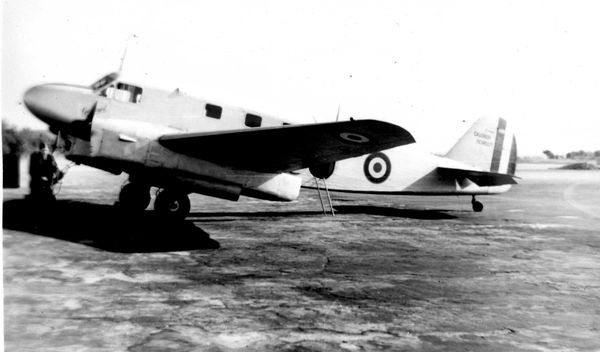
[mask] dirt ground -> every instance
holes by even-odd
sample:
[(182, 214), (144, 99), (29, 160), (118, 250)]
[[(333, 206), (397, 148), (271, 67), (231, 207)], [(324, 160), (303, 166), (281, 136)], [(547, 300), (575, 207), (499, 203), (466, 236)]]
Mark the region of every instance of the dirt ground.
[(335, 197), (337, 216), (324, 217), (315, 192), (305, 191), (297, 203), (273, 203), (245, 198), (235, 203), (196, 195), (192, 199), (192, 214), (185, 222), (171, 222), (155, 217), (151, 211), (135, 215), (123, 215), (112, 206), (123, 178), (112, 176), (80, 166), (67, 174), (55, 205), (41, 212), (22, 200), (28, 189), (4, 190), (3, 217), (5, 344), (7, 351), (466, 351), (600, 351), (600, 171), (526, 170), (520, 184), (504, 195), (478, 198), (486, 205), (483, 213), (472, 213), (469, 198), (445, 197)]

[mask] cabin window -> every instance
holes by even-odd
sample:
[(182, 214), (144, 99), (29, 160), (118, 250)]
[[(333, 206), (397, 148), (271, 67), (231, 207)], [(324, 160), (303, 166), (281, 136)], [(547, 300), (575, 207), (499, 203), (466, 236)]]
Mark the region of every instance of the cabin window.
[(113, 98), (115, 90), (115, 86), (113, 85), (111, 85), (107, 87), (107, 88), (100, 92), (100, 96), (106, 97), (109, 98)]
[(246, 126), (249, 127), (260, 127), (262, 122), (262, 117), (257, 115), (251, 114), (246, 114), (245, 123)]
[(118, 83), (115, 88), (113, 85), (106, 89), (106, 96), (111, 97), (117, 100), (126, 102), (137, 103), (141, 102), (142, 95), (143, 89), (140, 87), (124, 83)]
[(206, 113), (205, 115), (212, 118), (219, 119), (221, 118), (222, 111), (222, 107), (216, 105), (210, 104), (206, 104), (205, 107)]

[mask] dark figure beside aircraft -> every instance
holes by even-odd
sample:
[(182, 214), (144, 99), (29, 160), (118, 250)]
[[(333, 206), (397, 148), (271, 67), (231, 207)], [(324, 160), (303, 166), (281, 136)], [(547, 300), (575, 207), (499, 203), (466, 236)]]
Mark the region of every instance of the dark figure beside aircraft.
[(53, 193), (53, 187), (62, 177), (62, 173), (58, 168), (57, 164), (53, 156), (50, 152), (49, 147), (42, 142), (39, 145), (39, 150), (31, 154), (30, 159), (29, 171), (30, 177), (30, 192), (29, 199), (37, 201), (52, 201), (56, 199)]

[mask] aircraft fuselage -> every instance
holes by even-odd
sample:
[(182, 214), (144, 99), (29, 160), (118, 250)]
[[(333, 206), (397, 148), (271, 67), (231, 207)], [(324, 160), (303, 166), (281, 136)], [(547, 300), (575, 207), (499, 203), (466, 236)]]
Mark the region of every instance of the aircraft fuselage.
[[(118, 174), (125, 171), (135, 180), (159, 187), (172, 187), (185, 188), (185, 192), (196, 192), (233, 200), (246, 193), (254, 197), (272, 200), (289, 201), (296, 199), (299, 193), (301, 178), (287, 173), (271, 174), (235, 169), (171, 151), (156, 140), (162, 135), (191, 132), (237, 130), (290, 124), (283, 120), (249, 111), (186, 96), (177, 90), (171, 92), (119, 83), (109, 87), (99, 96), (87, 87), (58, 84), (50, 84), (34, 87), (27, 92), (24, 99), (27, 106), (36, 116), (50, 125), (53, 129), (62, 131), (60, 143), (68, 159)], [(92, 105), (95, 109), (90, 133), (81, 132), (83, 121), (90, 115)], [(244, 148), (244, 145), (232, 145), (228, 148)]]

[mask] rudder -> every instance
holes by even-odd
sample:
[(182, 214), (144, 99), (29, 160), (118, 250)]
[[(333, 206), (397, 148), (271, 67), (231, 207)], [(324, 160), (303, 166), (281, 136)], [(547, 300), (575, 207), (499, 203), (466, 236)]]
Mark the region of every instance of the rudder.
[(513, 132), (508, 128), (506, 120), (502, 118), (480, 118), (471, 127), (448, 152), (445, 157), (468, 164), (489, 172), (514, 175), (516, 168), (517, 150), (516, 139)]

